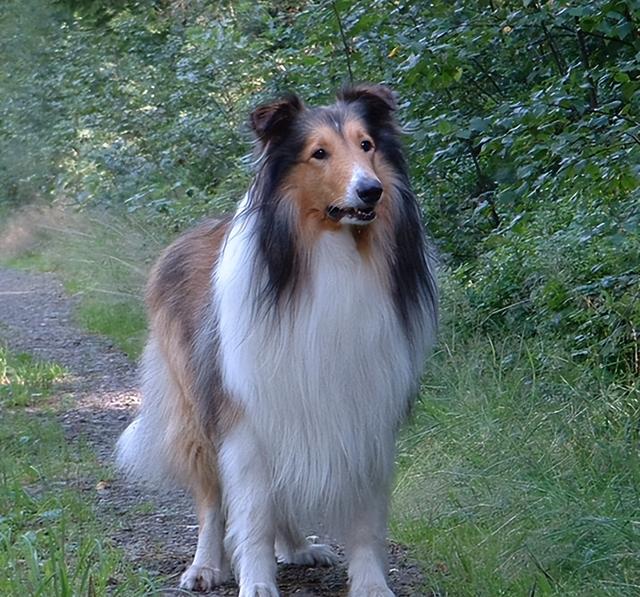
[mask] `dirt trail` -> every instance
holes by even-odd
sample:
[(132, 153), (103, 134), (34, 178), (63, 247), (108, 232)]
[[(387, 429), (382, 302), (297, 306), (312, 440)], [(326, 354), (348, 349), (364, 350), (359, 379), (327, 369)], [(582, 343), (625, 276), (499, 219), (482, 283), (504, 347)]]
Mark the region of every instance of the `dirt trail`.
[[(81, 331), (73, 322), (73, 311), (76, 300), (66, 295), (61, 284), (53, 275), (32, 273), (0, 268), (0, 337), (12, 350), (30, 353), (38, 358), (58, 362), (71, 373), (59, 392), (71, 397), (68, 409), (60, 415), (69, 441), (85, 440), (92, 446), (101, 462), (110, 466), (115, 441), (132, 416), (139, 401), (135, 365), (105, 339)], [(87, 480), (87, 499), (93, 499), (106, 520), (117, 521), (106, 530), (108, 536), (124, 549), (129, 559), (152, 572), (171, 576), (170, 586), (177, 586), (178, 578), (194, 553), (197, 533), (197, 524), (189, 497), (180, 491), (161, 492), (127, 482), (117, 476), (114, 482), (100, 483), (98, 479)], [(331, 569), (320, 569), (279, 566), (279, 582), (283, 595), (312, 596), (324, 597), (346, 595), (346, 572), (343, 564)], [(420, 596), (421, 574), (398, 545), (390, 545), (391, 584), (398, 597)], [(236, 586), (228, 585), (208, 594), (223, 596), (237, 595)], [(175, 593), (168, 588), (166, 594)]]

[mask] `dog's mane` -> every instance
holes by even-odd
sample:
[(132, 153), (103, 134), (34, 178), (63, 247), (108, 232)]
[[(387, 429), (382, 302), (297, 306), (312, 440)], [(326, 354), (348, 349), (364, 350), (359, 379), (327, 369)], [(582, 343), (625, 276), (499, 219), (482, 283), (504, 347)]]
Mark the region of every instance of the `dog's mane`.
[(287, 128), (276, 140), (265, 143), (262, 147), (256, 175), (249, 191), (249, 199), (244, 216), (255, 216), (255, 224), (253, 230), (257, 238), (257, 267), (263, 270), (256, 304), (273, 315), (278, 315), (295, 301), (296, 293), (304, 279), (307, 258), (297, 239), (298, 226), (295, 214), (282, 188), (283, 181), (299, 159), (308, 131), (314, 124), (325, 123), (340, 128), (349, 116), (355, 114), (364, 122), (378, 150), (394, 171), (396, 183), (389, 191), (397, 207), (393, 223), (393, 244), (386, 257), (392, 283), (392, 292), (397, 311), (407, 333), (412, 334), (414, 309), (426, 309), (437, 320), (437, 294), (429, 246), (423, 231), (423, 224), (419, 206), (411, 186), (399, 127), (393, 117), (384, 118), (364, 102), (352, 97), (350, 88), (346, 88), (339, 96), (340, 101), (335, 106), (303, 110), (297, 113)]

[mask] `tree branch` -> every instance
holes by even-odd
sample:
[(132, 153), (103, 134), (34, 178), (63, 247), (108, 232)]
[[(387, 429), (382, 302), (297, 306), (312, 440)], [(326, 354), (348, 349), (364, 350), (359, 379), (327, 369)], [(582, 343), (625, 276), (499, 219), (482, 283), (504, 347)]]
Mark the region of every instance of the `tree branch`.
[(585, 76), (589, 85), (589, 104), (592, 111), (596, 109), (598, 106), (597, 90), (596, 85), (590, 71), (589, 54), (585, 42), (584, 36), (579, 23), (579, 21), (576, 17), (576, 25), (575, 32), (578, 43), (582, 64), (585, 71)]
[(479, 60), (475, 58), (471, 59), (471, 60), (477, 67), (486, 77), (496, 90), (502, 98), (504, 94), (501, 88), (496, 81), (489, 71), (485, 68)]
[(350, 54), (350, 50), (348, 44), (343, 27), (339, 12), (335, 0), (332, 4), (333, 10), (335, 14), (339, 29), (345, 54), (349, 76), (350, 82), (353, 86), (354, 80), (351, 64)]
[[(619, 43), (633, 48), (637, 47), (635, 43), (630, 41), (621, 39), (614, 37), (608, 36), (597, 32), (581, 30), (582, 35), (602, 40)], [(561, 30), (565, 31), (573, 36), (575, 34), (574, 30), (570, 27), (566, 25), (557, 25), (556, 27)]]
[(546, 39), (559, 72), (562, 75), (564, 75), (566, 71), (566, 66), (562, 58), (560, 53), (556, 47), (555, 42), (548, 29), (544, 23), (541, 23), (541, 26)]

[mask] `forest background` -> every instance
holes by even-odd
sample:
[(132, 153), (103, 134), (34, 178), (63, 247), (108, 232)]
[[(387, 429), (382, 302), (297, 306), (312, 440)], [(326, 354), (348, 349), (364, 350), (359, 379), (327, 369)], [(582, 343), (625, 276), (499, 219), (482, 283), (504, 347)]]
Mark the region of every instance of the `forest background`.
[(350, 81), (384, 82), (397, 91), (414, 186), (441, 260), (443, 330), (414, 418), (401, 442), (392, 531), (424, 565), (429, 590), (451, 595), (629, 595), (640, 591), (640, 299), (640, 0), (430, 0), (205, 2), (201, 1), (8, 0), (0, 9), (0, 209), (5, 264), (57, 271), (71, 292), (82, 293), (77, 319), (90, 329), (110, 336), (133, 358), (138, 356), (146, 331), (140, 292), (149, 263), (167, 240), (204, 216), (231, 211), (251, 179), (248, 112), (259, 103), (291, 90), (313, 105), (332, 100), (336, 89)]

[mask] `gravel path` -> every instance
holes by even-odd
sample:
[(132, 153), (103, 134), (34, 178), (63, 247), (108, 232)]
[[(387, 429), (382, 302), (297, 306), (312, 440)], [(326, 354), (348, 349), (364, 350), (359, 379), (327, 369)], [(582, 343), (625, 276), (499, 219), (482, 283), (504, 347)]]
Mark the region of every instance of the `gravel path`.
[[(73, 322), (73, 311), (76, 300), (66, 295), (61, 284), (53, 275), (32, 273), (0, 268), (0, 337), (13, 351), (28, 352), (41, 359), (58, 362), (71, 373), (60, 391), (73, 397), (60, 419), (71, 442), (81, 437), (90, 444), (103, 464), (110, 465), (115, 441), (130, 419), (139, 401), (135, 366), (107, 340), (81, 331)], [(110, 539), (122, 547), (130, 560), (153, 573), (171, 576), (171, 585), (177, 586), (179, 576), (195, 552), (197, 525), (190, 498), (181, 491), (161, 492), (129, 483), (117, 477), (115, 481), (91, 482), (95, 489), (96, 507), (106, 520), (118, 521), (109, 530)], [(283, 596), (291, 595), (324, 597), (346, 595), (346, 571), (342, 564), (331, 569), (320, 569), (279, 566), (279, 582)], [(399, 597), (425, 595), (419, 588), (422, 577), (417, 567), (409, 561), (403, 549), (390, 543), (391, 586)], [(222, 596), (238, 595), (236, 586), (228, 585), (208, 594)], [(179, 592), (167, 589), (166, 595)]]

